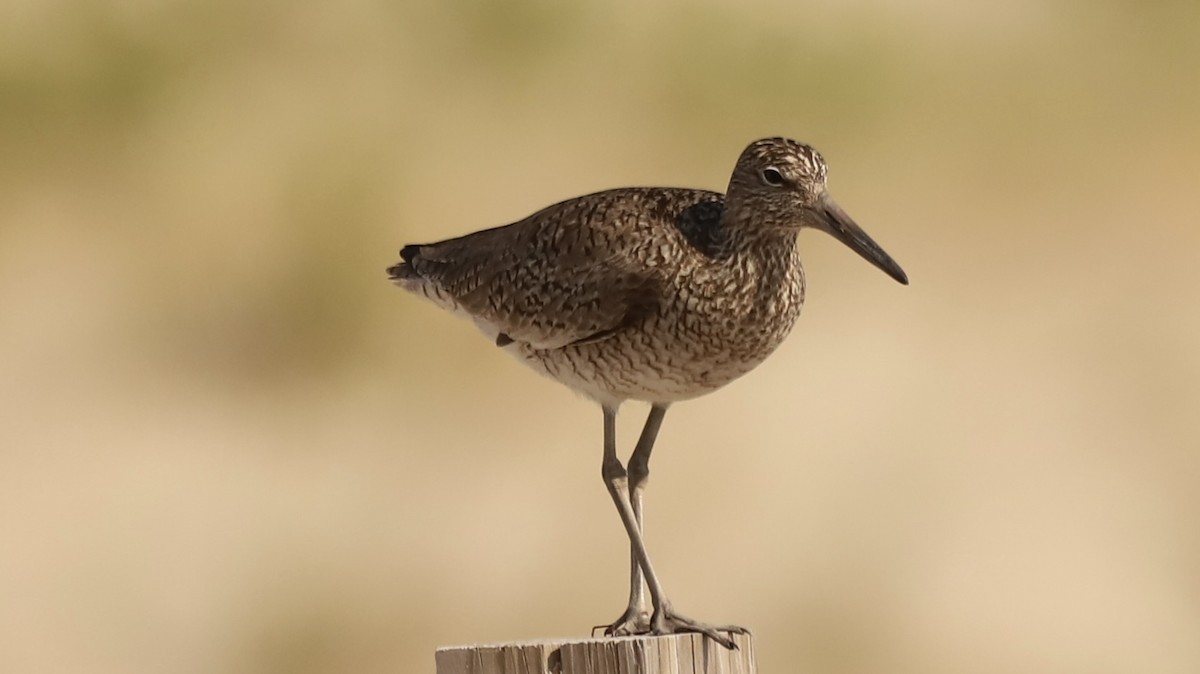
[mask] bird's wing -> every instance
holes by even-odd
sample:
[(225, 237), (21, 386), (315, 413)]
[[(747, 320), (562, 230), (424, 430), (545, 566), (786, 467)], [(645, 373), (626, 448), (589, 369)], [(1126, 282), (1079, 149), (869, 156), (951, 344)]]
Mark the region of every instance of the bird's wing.
[(647, 239), (655, 225), (652, 216), (631, 201), (631, 194), (612, 191), (582, 197), (552, 206), (516, 223), (429, 245), (409, 246), (402, 253), (412, 271), (450, 297), (477, 321), (485, 322), (500, 333), (499, 345), (510, 340), (548, 349), (600, 340), (656, 312), (665, 272), (645, 262)]

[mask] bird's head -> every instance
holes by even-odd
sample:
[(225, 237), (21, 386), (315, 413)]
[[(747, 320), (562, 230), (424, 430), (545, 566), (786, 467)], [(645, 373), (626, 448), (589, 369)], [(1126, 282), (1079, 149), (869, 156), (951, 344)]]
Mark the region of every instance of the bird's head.
[(827, 191), (827, 166), (823, 157), (813, 147), (785, 138), (768, 138), (753, 142), (744, 150), (735, 167), (726, 196), (726, 207), (735, 226), (759, 229), (796, 231), (806, 226), (827, 232), (900, 283), (908, 284), (907, 276), (896, 262), (885, 252), (832, 200)]

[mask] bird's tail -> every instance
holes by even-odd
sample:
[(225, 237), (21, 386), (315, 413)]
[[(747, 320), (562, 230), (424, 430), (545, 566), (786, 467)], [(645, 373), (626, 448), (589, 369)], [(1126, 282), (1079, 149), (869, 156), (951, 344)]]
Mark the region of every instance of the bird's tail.
[[(388, 276), (393, 284), (405, 290), (424, 297), (445, 309), (456, 312), (460, 309), (457, 300), (444, 289), (436, 278), (431, 278), (428, 274), (430, 260), (421, 260), (423, 254), (434, 249), (434, 245), (407, 245), (399, 251), (402, 261), (387, 269)], [(418, 271), (419, 266), (426, 270), (425, 275)]]
[(386, 269), (389, 279), (396, 285), (402, 287), (409, 287), (412, 282), (421, 280), (420, 276), (413, 267), (413, 262), (420, 254), (422, 245), (406, 245), (401, 249), (400, 254), (402, 261)]

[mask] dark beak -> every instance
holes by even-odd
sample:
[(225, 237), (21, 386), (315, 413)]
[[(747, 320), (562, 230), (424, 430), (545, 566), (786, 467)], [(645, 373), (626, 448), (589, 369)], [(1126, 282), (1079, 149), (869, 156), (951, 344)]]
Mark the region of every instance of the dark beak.
[(849, 247), (866, 260), (900, 283), (907, 286), (909, 280), (901, 267), (873, 240), (827, 195), (821, 201), (816, 208), (819, 223), (817, 227), (825, 231)]

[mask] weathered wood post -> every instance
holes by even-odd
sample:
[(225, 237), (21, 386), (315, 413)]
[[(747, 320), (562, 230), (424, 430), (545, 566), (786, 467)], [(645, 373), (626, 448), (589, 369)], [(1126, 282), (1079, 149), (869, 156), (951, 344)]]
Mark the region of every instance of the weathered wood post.
[(752, 637), (748, 634), (733, 634), (738, 650), (729, 650), (697, 633), (676, 635), (567, 640), (551, 640), (480, 646), (445, 647), (436, 651), (436, 674), (757, 674)]

